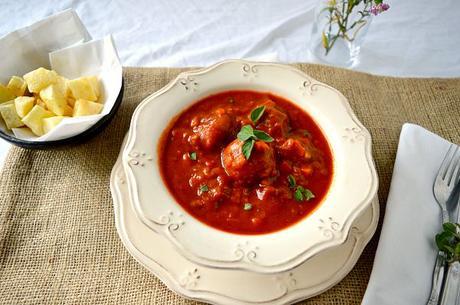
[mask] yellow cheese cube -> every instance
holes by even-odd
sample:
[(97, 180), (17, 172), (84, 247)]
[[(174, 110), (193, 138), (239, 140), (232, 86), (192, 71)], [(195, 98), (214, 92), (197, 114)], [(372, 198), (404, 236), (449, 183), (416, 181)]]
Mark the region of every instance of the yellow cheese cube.
[(99, 81), (97, 76), (88, 76), (84, 78), (90, 83), (90, 84), (97, 98), (97, 100), (100, 96), (100, 86)]
[(16, 128), (19, 127), (24, 126), (23, 122), (21, 120), (16, 111), (15, 106), (12, 102), (11, 104), (6, 105), (2, 105), (0, 108), (0, 112), (5, 122), (8, 129)]
[(22, 120), (25, 125), (30, 128), (35, 135), (40, 136), (44, 134), (43, 128), (43, 124), (42, 119), (54, 116), (52, 112), (46, 110), (42, 107), (37, 105), (35, 105), (32, 109)]
[(13, 91), (9, 88), (0, 84), (0, 103), (6, 102), (7, 101), (12, 100), (16, 97)]
[(64, 115), (65, 111), (65, 107), (67, 106), (67, 102), (66, 98), (58, 87), (57, 85), (51, 85), (40, 91), (40, 97), (45, 103), (47, 107), (47, 109), (51, 111), (57, 115)]
[(62, 95), (66, 97), (66, 98), (70, 95), (70, 91), (67, 82), (69, 81), (65, 77), (58, 75), (57, 80), (55, 84), (60, 91), (61, 91)]
[(56, 127), (62, 120), (66, 116), (52, 116), (54, 117), (45, 118), (42, 120), (43, 126), (43, 131), (45, 134), (47, 133)]
[(58, 75), (55, 71), (51, 71), (44, 68), (39, 68), (26, 74), (23, 77), (27, 84), (29, 91), (35, 93), (39, 93), (43, 89), (57, 82)]
[(29, 111), (33, 108), (35, 99), (34, 97), (20, 96), (14, 100), (14, 102), (17, 114), (22, 118), (26, 116)]
[(26, 91), (27, 85), (23, 78), (16, 76), (12, 76), (7, 86), (16, 96), (20, 96), (24, 95), (25, 91)]
[(75, 103), (73, 115), (74, 117), (91, 115), (98, 114), (100, 113), (103, 108), (103, 104), (98, 103), (82, 99), (78, 99)]
[(82, 78), (75, 79), (73, 80), (69, 80), (67, 83), (71, 92), (72, 96), (77, 100), (78, 99), (82, 99), (92, 101), (96, 101), (97, 97), (90, 83), (86, 78), (82, 77)]

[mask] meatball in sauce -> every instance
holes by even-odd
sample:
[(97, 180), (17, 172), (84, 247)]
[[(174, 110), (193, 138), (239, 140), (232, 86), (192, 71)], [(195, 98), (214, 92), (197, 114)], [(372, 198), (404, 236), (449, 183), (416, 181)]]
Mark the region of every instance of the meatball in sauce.
[(179, 115), (164, 131), (158, 148), (160, 170), (164, 181), (171, 194), (180, 206), (200, 221), (217, 229), (236, 234), (265, 234), (286, 228), (304, 218), (317, 208), (328, 191), (333, 175), (333, 160), (330, 148), (319, 127), (309, 115), (293, 103), (274, 94), (251, 91), (228, 91), (207, 97), (195, 103)]

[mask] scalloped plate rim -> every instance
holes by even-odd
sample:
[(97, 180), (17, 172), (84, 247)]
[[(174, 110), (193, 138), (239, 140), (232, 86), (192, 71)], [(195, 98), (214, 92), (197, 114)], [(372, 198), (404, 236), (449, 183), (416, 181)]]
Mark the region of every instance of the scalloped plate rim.
[[(251, 270), (261, 272), (271, 273), (284, 271), (299, 265), (303, 262), (317, 253), (326, 249), (343, 243), (346, 239), (352, 223), (357, 216), (370, 204), (378, 189), (378, 178), (376, 173), (374, 161), (372, 157), (372, 139), (369, 132), (358, 119), (353, 111), (346, 98), (336, 89), (326, 84), (320, 82), (314, 79), (305, 73), (293, 67), (276, 63), (255, 62), (240, 60), (226, 60), (206, 68), (182, 72), (164, 87), (147, 97), (136, 107), (131, 120), (131, 125), (129, 130), (127, 144), (124, 150), (123, 161), (123, 165), (129, 177), (134, 175), (125, 157), (131, 150), (136, 140), (134, 126), (139, 115), (144, 107), (150, 103), (154, 102), (155, 98), (165, 93), (175, 85), (182, 79), (192, 76), (202, 75), (217, 68), (222, 65), (230, 63), (246, 64), (254, 66), (274, 66), (280, 68), (287, 69), (309, 80), (311, 86), (322, 86), (334, 92), (338, 96), (348, 115), (353, 122), (361, 129), (364, 139), (366, 161), (374, 182), (369, 189), (368, 193), (362, 204), (349, 213), (349, 217), (343, 223), (338, 236), (316, 246), (317, 247), (311, 247), (296, 255), (288, 260), (276, 265), (264, 266), (259, 266), (245, 262), (236, 262), (214, 261), (191, 252), (187, 249), (183, 248), (179, 242), (168, 237), (170, 241), (181, 251), (183, 255), (199, 264), (206, 266), (216, 266), (224, 268)], [(156, 231), (155, 225), (152, 225), (151, 220), (146, 218), (139, 206), (138, 199), (134, 196), (135, 205), (138, 216), (144, 223)], [(128, 181), (133, 190), (129, 190), (136, 195), (136, 183), (133, 176)], [(242, 234), (242, 238), (246, 237)]]

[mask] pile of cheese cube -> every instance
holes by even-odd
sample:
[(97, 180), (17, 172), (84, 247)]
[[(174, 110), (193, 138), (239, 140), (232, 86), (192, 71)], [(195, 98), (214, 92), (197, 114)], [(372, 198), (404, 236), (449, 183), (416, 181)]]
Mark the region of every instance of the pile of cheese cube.
[(23, 78), (14, 75), (6, 86), (0, 84), (0, 113), (8, 129), (24, 127), (29, 129), (37, 136), (41, 136), (47, 133), (54, 128), (66, 117), (77, 117), (97, 114), (101, 112), (103, 105), (99, 102), (101, 93), (98, 78), (95, 76), (82, 77), (77, 79), (69, 80), (59, 75), (54, 71), (43, 68), (39, 68), (24, 75)]

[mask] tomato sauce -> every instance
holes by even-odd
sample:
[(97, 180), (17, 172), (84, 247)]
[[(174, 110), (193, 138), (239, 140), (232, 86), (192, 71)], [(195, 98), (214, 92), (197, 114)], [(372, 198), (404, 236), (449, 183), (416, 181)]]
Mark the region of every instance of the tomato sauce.
[[(333, 160), (330, 148), (319, 127), (307, 113), (291, 102), (273, 94), (253, 91), (227, 91), (201, 99), (177, 116), (164, 131), (158, 148), (161, 173), (164, 181), (173, 197), (186, 211), (205, 224), (224, 231), (239, 234), (265, 234), (286, 228), (307, 216), (318, 206), (328, 191), (333, 175)], [(245, 142), (252, 142), (252, 148), (248, 157), (248, 148), (251, 144)]]

